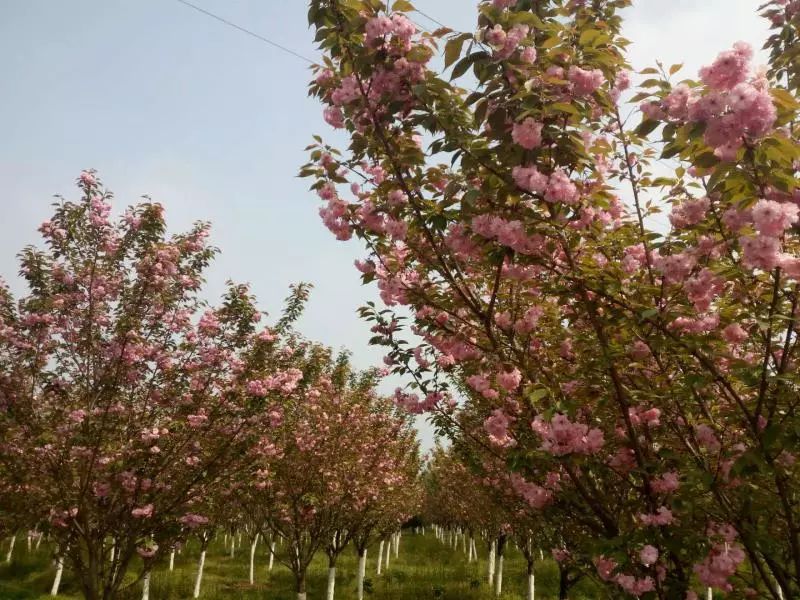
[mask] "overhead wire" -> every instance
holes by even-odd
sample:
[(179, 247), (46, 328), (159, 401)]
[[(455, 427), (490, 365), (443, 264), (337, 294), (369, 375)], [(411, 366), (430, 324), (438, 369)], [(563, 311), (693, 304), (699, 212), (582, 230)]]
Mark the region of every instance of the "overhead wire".
[(192, 3), (186, 0), (175, 0), (178, 2), (226, 25), (257, 39), (312, 65), (318, 64), (317, 62), (310, 59), (295, 51), (251, 30), (239, 25), (203, 8)]

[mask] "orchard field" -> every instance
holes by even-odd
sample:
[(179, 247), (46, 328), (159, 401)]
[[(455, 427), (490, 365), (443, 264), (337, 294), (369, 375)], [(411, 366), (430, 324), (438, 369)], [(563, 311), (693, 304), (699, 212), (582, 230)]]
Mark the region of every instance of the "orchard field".
[[(430, 530), (424, 535), (404, 531), (397, 559), (392, 553), (389, 568), (380, 575), (376, 574), (375, 547), (370, 548), (365, 598), (392, 600), (440, 599), (445, 600), (487, 600), (493, 596), (486, 577), (488, 551), (482, 546), (477, 561), (468, 562), (464, 552), (438, 540)], [(288, 570), (276, 563), (270, 572), (264, 547), (258, 548), (255, 585), (249, 585), (249, 549), (245, 546), (239, 547), (233, 560), (223, 540), (217, 540), (210, 546), (206, 582), (201, 597), (209, 600), (240, 599), (295, 600), (293, 580)], [(0, 566), (0, 596), (5, 600), (40, 600), (47, 599), (55, 570), (51, 560), (51, 549), (44, 544), (30, 555), (23, 547), (19, 548), (12, 564)], [(158, 565), (153, 573), (151, 597), (166, 600), (191, 598), (197, 564), (197, 546), (191, 543), (176, 559), (174, 572), (168, 572), (168, 564)], [(512, 600), (525, 598), (526, 575), (525, 563), (519, 552), (512, 548), (508, 553), (503, 598)], [(538, 598), (547, 599), (558, 598), (558, 574), (554, 561), (547, 557), (537, 565), (536, 584), (539, 590)], [(343, 599), (355, 598), (356, 588), (357, 558), (353, 551), (343, 555), (339, 570), (338, 592)], [(309, 579), (309, 594), (311, 598), (324, 598), (327, 578), (327, 566), (324, 560), (317, 559), (312, 564)], [(65, 574), (61, 597), (71, 600), (80, 598), (76, 583), (69, 574)], [(599, 591), (590, 584), (579, 587), (571, 598), (578, 600), (597, 598)], [(141, 597), (138, 589), (132, 590), (120, 598), (137, 599)]]

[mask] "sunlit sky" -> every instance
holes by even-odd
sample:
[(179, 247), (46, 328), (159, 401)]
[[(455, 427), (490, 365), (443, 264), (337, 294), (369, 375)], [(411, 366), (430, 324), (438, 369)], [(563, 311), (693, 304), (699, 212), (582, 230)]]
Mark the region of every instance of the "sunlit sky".
[[(334, 141), (340, 140), (323, 121), (317, 101), (307, 97), (308, 65), (301, 60), (171, 0), (0, 0), (0, 203), (0, 273), (19, 293), (16, 254), (24, 245), (38, 241), (36, 228), (50, 213), (54, 194), (75, 197), (74, 179), (83, 168), (95, 168), (122, 207), (146, 194), (165, 205), (169, 225), (176, 232), (198, 219), (213, 222), (213, 243), (223, 250), (208, 273), (208, 298), (218, 297), (227, 279), (250, 282), (263, 309), (276, 314), (291, 282), (309, 281), (316, 287), (299, 328), (308, 337), (352, 351), (355, 364), (363, 368), (381, 362), (381, 350), (367, 346), (369, 328), (354, 314), (358, 306), (377, 296), (373, 287), (362, 287), (352, 262), (363, 254), (357, 242), (338, 243), (322, 225), (317, 214), (318, 199), (296, 175), (314, 132)], [(665, 64), (684, 63), (687, 76), (739, 39), (760, 47), (766, 37), (766, 25), (755, 13), (758, 2), (747, 0), (640, 0), (628, 11), (624, 34), (633, 42), (628, 58), (639, 69), (661, 59)], [(314, 60), (318, 58), (306, 20), (307, 1), (299, 0), (191, 0), (198, 5)], [(474, 29), (475, 0), (415, 0), (420, 10), (458, 31)], [(433, 443), (430, 428), (419, 422), (424, 447)], [(427, 28), (437, 26), (419, 13), (413, 19)]]

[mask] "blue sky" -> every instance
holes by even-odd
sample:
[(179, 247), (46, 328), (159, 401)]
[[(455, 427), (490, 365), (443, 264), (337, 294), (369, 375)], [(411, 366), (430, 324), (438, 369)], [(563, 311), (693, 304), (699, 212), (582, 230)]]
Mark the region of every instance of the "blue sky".
[[(368, 347), (369, 329), (354, 315), (357, 307), (376, 296), (373, 287), (362, 287), (352, 262), (362, 255), (357, 243), (338, 243), (319, 222), (317, 197), (307, 191), (308, 181), (294, 177), (307, 155), (303, 150), (315, 132), (335, 142), (316, 101), (306, 96), (307, 64), (172, 0), (0, 0), (0, 207), (0, 272), (18, 292), (16, 253), (27, 243), (37, 242), (36, 226), (49, 215), (53, 194), (74, 195), (73, 180), (83, 168), (96, 168), (122, 207), (147, 194), (166, 206), (168, 223), (176, 232), (199, 218), (213, 222), (213, 241), (223, 251), (209, 272), (208, 296), (217, 297), (227, 279), (250, 282), (265, 311), (277, 312), (291, 282), (312, 282), (316, 288), (300, 328), (307, 336), (337, 347), (348, 346), (358, 367), (380, 362), (380, 350)], [(760, 47), (767, 34), (765, 24), (754, 14), (758, 2), (749, 0), (639, 0), (627, 14), (626, 36), (634, 43), (629, 56), (638, 69), (659, 58), (668, 64), (685, 61), (687, 76), (740, 38)], [(197, 4), (315, 60), (318, 56), (307, 24), (305, 0), (191, 0)], [(416, 7), (457, 30), (474, 29), (474, 0), (415, 0)], [(431, 432), (422, 425), (423, 443), (430, 445)], [(435, 28), (423, 15), (414, 16), (420, 24)]]

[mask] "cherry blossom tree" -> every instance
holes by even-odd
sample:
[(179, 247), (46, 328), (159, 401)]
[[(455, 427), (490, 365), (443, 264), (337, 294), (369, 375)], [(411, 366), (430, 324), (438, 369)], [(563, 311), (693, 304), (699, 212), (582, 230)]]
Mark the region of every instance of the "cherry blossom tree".
[(256, 395), (251, 388), (250, 374), (256, 370), (280, 380), (292, 376), (281, 369), (282, 340), (269, 329), (257, 328), (260, 314), (246, 286), (231, 284), (218, 307), (211, 308), (201, 299), (202, 273), (216, 252), (207, 242), (208, 224), (199, 223), (186, 233), (167, 236), (162, 206), (149, 202), (128, 208), (116, 221), (112, 216), (110, 197), (92, 171), (79, 176), (80, 200), (57, 202), (53, 217), (40, 227), (46, 246), (26, 248), (20, 255), (21, 271), (30, 291), (15, 304), (4, 289), (0, 325), (0, 358), (4, 367), (0, 385), (0, 462), (3, 470), (16, 469), (20, 490), (32, 490), (38, 519), (50, 522), (52, 537), (78, 578), (84, 596), (90, 600), (116, 598), (133, 558), (138, 555), (144, 563), (143, 575), (195, 524), (205, 518), (192, 510), (197, 500), (212, 495), (248, 466), (241, 458), (256, 440), (269, 436), (271, 413), (280, 409), (282, 395), (274, 387)]
[[(562, 557), (618, 594), (647, 598), (692, 598), (710, 586), (739, 596), (792, 597), (800, 593), (800, 513), (796, 502), (797, 386), (798, 177), (797, 94), (799, 79), (796, 57), (800, 12), (795, 2), (769, 1), (761, 9), (776, 31), (766, 42), (771, 61), (765, 70), (753, 66), (753, 50), (742, 42), (723, 52), (693, 79), (677, 80), (680, 65), (643, 69), (640, 93), (632, 95), (620, 14), (629, 0), (495, 0), (479, 3), (476, 33), (419, 31), (405, 14), (414, 8), (409, 2), (311, 0), (309, 16), (326, 57), (310, 89), (323, 102), (326, 122), (348, 133), (350, 145), (344, 154), (317, 139), (301, 175), (313, 177), (325, 225), (342, 241), (357, 236), (370, 255), (356, 264), (366, 283), (376, 281), (384, 305), (410, 310), (420, 343), (404, 341), (404, 318), (373, 306), (364, 308), (395, 371), (413, 376), (412, 388), (397, 394), (398, 403), (414, 412), (430, 411), (436, 427), (484, 448), (486, 438), (542, 509), (561, 512)], [(447, 397), (456, 387), (487, 436), (453, 418)], [(451, 82), (471, 72), (473, 90)], [(432, 68), (441, 47), (444, 70)], [(657, 216), (669, 212), (669, 226), (660, 225)]]
[[(333, 598), (338, 557), (352, 539), (367, 540), (376, 518), (380, 524), (391, 515), (396, 529), (406, 514), (396, 508), (397, 488), (413, 487), (416, 475), (417, 445), (407, 418), (399, 414), (393, 404), (379, 398), (373, 390), (378, 378), (375, 371), (353, 372), (346, 354), (334, 355), (330, 349), (294, 335), (290, 360), (297, 375), (282, 414), (282, 423), (271, 432), (270, 438), (253, 449), (256, 458), (249, 483), (240, 490), (240, 502), (248, 519), (264, 536), (277, 534), (287, 542), (284, 551), (277, 556), (294, 574), (298, 600), (305, 598), (307, 569), (316, 553), (323, 550), (329, 558), (328, 598)], [(414, 510), (410, 503), (404, 510)]]

